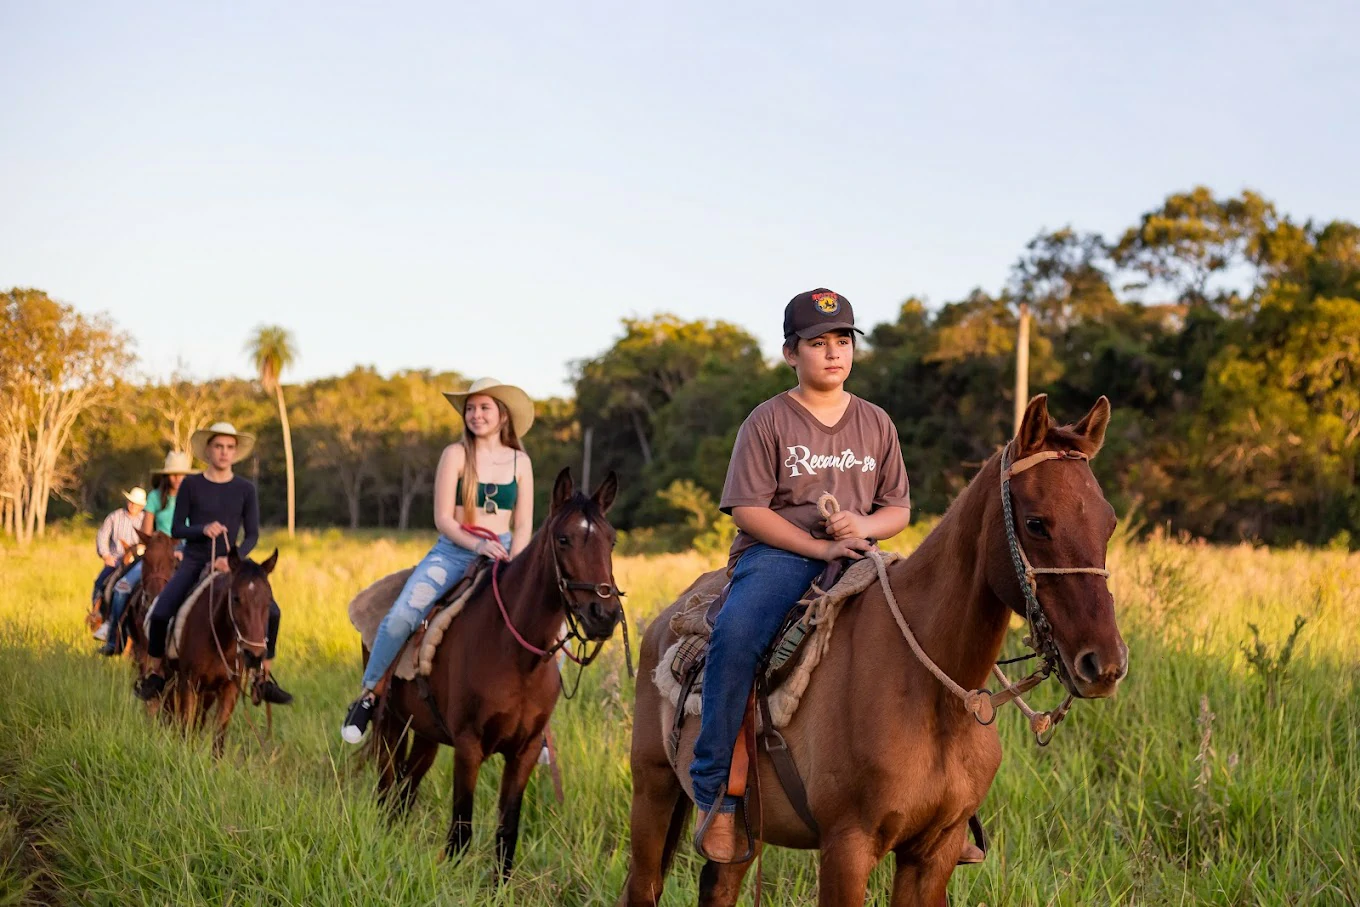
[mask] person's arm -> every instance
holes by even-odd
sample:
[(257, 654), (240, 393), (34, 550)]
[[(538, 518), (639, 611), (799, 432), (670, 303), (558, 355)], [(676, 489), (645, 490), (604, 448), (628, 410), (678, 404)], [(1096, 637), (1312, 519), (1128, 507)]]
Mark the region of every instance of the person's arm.
[(909, 524), (911, 514), (910, 489), (897, 429), (886, 414), (879, 411), (882, 433), (882, 456), (875, 474), (875, 490), (871, 514), (865, 515), (843, 512), (833, 515), (827, 521), (827, 532), (834, 538), (870, 538), (881, 541), (895, 536)]
[(172, 536), (177, 539), (194, 540), (201, 540), (205, 538), (204, 532), (205, 524), (191, 525), (189, 522), (192, 497), (192, 484), (186, 480), (181, 486), (177, 495), (171, 530)]
[(259, 509), (257, 492), (253, 483), (246, 482), (247, 491), (243, 503), (242, 522), (244, 537), (237, 550), (238, 555), (242, 558), (247, 557), (257, 544), (259, 533)]
[(113, 556), (110, 543), (113, 527), (114, 514), (110, 513), (104, 520), (96, 536), (96, 547), (99, 557), (106, 562)]
[(445, 537), (459, 546), (478, 553), (488, 544), (482, 539), (462, 529), (456, 518), (458, 478), (463, 469), (465, 454), (462, 444), (453, 444), (445, 448), (437, 468), (434, 493), (434, 519), (436, 527)]
[(155, 530), (154, 524), (155, 512), (149, 509), (144, 510), (142, 516), (141, 531), (148, 535), (152, 534)]
[(526, 548), (532, 536), (533, 527), (534, 483), (532, 465), (527, 455), (520, 455), (519, 466), (516, 476), (517, 486), (517, 495), (516, 504), (512, 514), (512, 540), (510, 554), (513, 559)]
[(827, 540), (817, 539), (768, 507), (750, 506), (737, 506), (732, 509), (732, 516), (737, 527), (764, 544), (792, 552), (808, 558), (830, 561), (845, 557), (857, 559), (872, 546), (861, 537)]

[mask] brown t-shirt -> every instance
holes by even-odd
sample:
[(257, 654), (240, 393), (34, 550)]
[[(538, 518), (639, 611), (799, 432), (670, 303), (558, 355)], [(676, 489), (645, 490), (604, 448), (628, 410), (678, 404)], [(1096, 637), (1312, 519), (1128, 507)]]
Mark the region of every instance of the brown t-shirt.
[[(827, 427), (786, 391), (757, 406), (741, 426), (735, 443), (719, 508), (730, 515), (734, 507), (749, 506), (768, 507), (817, 538), (828, 538), (816, 503), (823, 493), (830, 492), (845, 511), (866, 515), (886, 506), (910, 507), (909, 486), (895, 426), (884, 410), (853, 395), (839, 423)], [(758, 540), (740, 531), (733, 542), (729, 565)]]

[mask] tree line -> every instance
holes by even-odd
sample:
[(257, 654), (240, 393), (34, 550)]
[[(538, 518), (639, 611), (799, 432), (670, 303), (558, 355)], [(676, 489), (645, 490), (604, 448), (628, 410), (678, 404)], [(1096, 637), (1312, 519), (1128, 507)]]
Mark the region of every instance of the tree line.
[[(1049, 393), (1051, 411), (1076, 417), (1102, 393), (1116, 406), (1104, 453), (1092, 464), (1116, 508), (1140, 521), (1219, 540), (1255, 539), (1276, 544), (1360, 541), (1360, 228), (1350, 222), (1299, 223), (1253, 191), (1220, 198), (1202, 187), (1171, 195), (1115, 237), (1067, 227), (1039, 232), (1020, 254), (1005, 285), (936, 306), (908, 297), (893, 321), (867, 327), (848, 388), (883, 406), (897, 423), (918, 513), (940, 513), (1013, 428), (1017, 327), (1029, 318), (1029, 390)], [(288, 361), (253, 359), (264, 384), (244, 380), (127, 382), (127, 338), (104, 318), (83, 315), (36, 290), (5, 293), (4, 337), (0, 341), (0, 527), (21, 539), (41, 532), (49, 499), (57, 516), (102, 512), (195, 428), (222, 417), (262, 438), (244, 472), (259, 482), (264, 520), (283, 525), (289, 514), (282, 417), (289, 413), (297, 464), (296, 519), (303, 526), (429, 527), (434, 465), (460, 423), (439, 392), (467, 385), (463, 374), (410, 371), (384, 376), (369, 368), (284, 387), (279, 372)], [(574, 363), (573, 397), (538, 401), (538, 424), (525, 442), (541, 477), (569, 465), (597, 480), (612, 468), (623, 478), (615, 518), (637, 548), (680, 546), (725, 535), (716, 508), (735, 432), (752, 406), (793, 383), (786, 365), (766, 360), (747, 329), (722, 321), (688, 321), (665, 314), (623, 321), (621, 335), (606, 351)], [(766, 317), (779, 318), (782, 299), (775, 298)]]

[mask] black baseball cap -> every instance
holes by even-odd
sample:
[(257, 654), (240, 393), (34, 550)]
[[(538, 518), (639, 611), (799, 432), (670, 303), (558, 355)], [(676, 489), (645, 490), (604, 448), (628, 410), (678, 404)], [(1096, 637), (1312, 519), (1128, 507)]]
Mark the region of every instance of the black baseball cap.
[(800, 339), (809, 340), (829, 332), (848, 330), (864, 334), (855, 327), (853, 309), (848, 299), (826, 288), (818, 288), (795, 295), (785, 307), (784, 320), (784, 334), (786, 341), (796, 335)]

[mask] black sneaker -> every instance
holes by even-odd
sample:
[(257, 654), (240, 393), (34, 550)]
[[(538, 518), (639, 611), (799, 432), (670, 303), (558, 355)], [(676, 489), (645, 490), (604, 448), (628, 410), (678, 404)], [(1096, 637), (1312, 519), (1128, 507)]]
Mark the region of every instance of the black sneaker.
[(113, 640), (109, 639), (98, 651), (99, 654), (108, 657), (116, 655), (118, 651)]
[(255, 685), (255, 693), (260, 700), (274, 704), (288, 705), (293, 702), (294, 697), (278, 685), (271, 676), (257, 681)]
[(341, 731), (342, 740), (351, 744), (359, 744), (371, 720), (376, 704), (376, 697), (371, 693), (365, 693), (351, 704)]
[(166, 684), (165, 678), (159, 674), (151, 673), (140, 679), (134, 686), (134, 694), (143, 701), (150, 701), (160, 697)]

